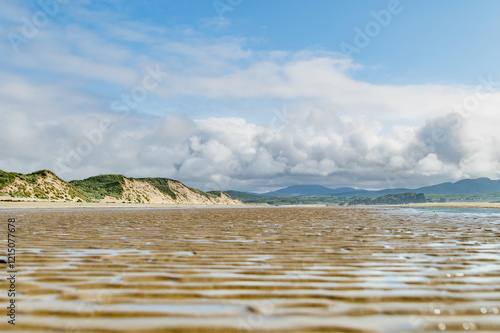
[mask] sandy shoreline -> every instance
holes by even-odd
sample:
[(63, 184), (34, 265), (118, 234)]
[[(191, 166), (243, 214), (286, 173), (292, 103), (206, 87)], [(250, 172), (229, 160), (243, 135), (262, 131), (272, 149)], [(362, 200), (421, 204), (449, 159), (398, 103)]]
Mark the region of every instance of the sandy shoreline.
[(448, 202), (444, 203), (417, 203), (401, 205), (385, 205), (382, 207), (435, 207), (458, 208), (500, 208), (500, 203), (475, 202)]
[(206, 208), (215, 207), (242, 207), (244, 206), (230, 205), (200, 205), (166, 204), (152, 204), (130, 203), (104, 202), (91, 203), (87, 202), (50, 201), (0, 201), (0, 209), (62, 209), (85, 208), (180, 208), (208, 207)]
[[(0, 200), (0, 209), (59, 209), (82, 208), (173, 208), (216, 207), (272, 207), (268, 205), (248, 204), (242, 206), (222, 205), (193, 205), (171, 204), (150, 204), (132, 203), (110, 202), (97, 202), (97, 203), (65, 201), (30, 201), (26, 200), (12, 201), (6, 201)], [(500, 203), (468, 202), (447, 202), (445, 203), (422, 203), (395, 205), (354, 206), (346, 206), (349, 207), (436, 207), (459, 208), (500, 208)], [(310, 206), (312, 207), (325, 206), (323, 205), (304, 205), (304, 207)], [(294, 207), (297, 205), (285, 205), (281, 207)]]

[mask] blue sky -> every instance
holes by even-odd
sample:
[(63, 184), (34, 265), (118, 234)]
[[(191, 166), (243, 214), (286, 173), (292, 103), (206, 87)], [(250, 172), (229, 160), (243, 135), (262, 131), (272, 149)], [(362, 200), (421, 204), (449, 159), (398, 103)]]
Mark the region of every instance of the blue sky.
[[(353, 60), (367, 68), (366, 72), (356, 74), (357, 78), (379, 83), (422, 83), (435, 82), (465, 84), (475, 84), (478, 75), (492, 72), (499, 73), (496, 62), (500, 55), (500, 45), (498, 41), (500, 2), (493, 0), (458, 0), (424, 1), (400, 0), (397, 7), (401, 9), (400, 13), (391, 15), (390, 23), (358, 54), (352, 54)], [(354, 28), (359, 27), (363, 30), (367, 23), (374, 20), (371, 11), (379, 12), (387, 8), (389, 1), (383, 0), (361, 1), (317, 0), (313, 1), (291, 0), (259, 1), (237, 0), (232, 1), (221, 0), (217, 3), (225, 5), (216, 10), (215, 1), (138, 1), (133, 3), (111, 2), (100, 4), (90, 4), (90, 8), (110, 10), (124, 17), (164, 28), (169, 31), (186, 28), (196, 29), (208, 38), (216, 38), (228, 35), (248, 39), (255, 50), (277, 50), (298, 51), (310, 48), (341, 52), (340, 44), (344, 42), (352, 44), (355, 35)], [(224, 29), (212, 29), (203, 27), (203, 19), (217, 19), (219, 12), (228, 24)]]
[[(68, 180), (103, 173), (121, 173), (131, 176), (161, 176), (175, 178), (203, 189), (233, 189), (263, 191), (293, 184), (314, 184), (376, 188), (425, 185), (445, 181), (485, 176), (498, 179), (500, 158), (494, 147), (500, 140), (497, 133), (500, 77), (498, 36), (500, 7), (499, 1), (429, 0), (348, 1), (248, 0), (93, 1), (45, 0), (45, 8), (37, 2), (8, 0), (0, 16), (0, 76), (0, 130), (5, 133), (0, 142), (0, 169), (24, 172), (50, 168)], [(102, 123), (108, 121), (113, 125), (110, 131), (103, 131)], [(137, 100), (126, 102), (135, 92)], [(158, 80), (151, 82), (154, 71)]]

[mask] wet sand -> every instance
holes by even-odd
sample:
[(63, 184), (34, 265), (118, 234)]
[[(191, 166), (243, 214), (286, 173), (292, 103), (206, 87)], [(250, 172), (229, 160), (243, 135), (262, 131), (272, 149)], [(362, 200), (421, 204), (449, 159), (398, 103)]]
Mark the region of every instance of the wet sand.
[[(155, 209), (96, 209), (0, 210), (0, 222), (13, 217), (17, 219), (18, 314), (15, 332), (418, 332), (465, 331), (500, 332), (500, 222), (497, 216), (453, 216), (444, 214), (407, 212), (399, 209), (338, 207), (272, 208)], [(7, 282), (4, 278), (0, 284), (0, 304), (7, 304)], [(0, 332), (11, 332), (2, 305)]]

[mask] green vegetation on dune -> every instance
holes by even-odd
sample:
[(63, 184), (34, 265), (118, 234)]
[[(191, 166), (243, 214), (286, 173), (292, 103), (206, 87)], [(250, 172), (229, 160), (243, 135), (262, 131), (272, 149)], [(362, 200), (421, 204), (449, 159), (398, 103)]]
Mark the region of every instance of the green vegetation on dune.
[(40, 170), (29, 174), (21, 175), (20, 174), (21, 178), (22, 178), (31, 183), (36, 183), (38, 176), (44, 177), (44, 178), (48, 176), (51, 172), (52, 171), (46, 170)]
[(208, 198), (208, 199), (212, 198), (216, 198), (217, 196), (217, 195), (201, 191), (201, 190), (194, 188), (189, 187), (190, 190), (196, 193), (204, 196)]
[(206, 193), (215, 197), (222, 197), (222, 191), (207, 191)]
[(37, 182), (39, 178), (46, 178), (50, 175), (53, 175), (60, 183), (63, 186), (64, 190), (59, 189), (51, 183), (44, 183), (40, 186), (35, 186), (32, 188), (22, 184), (17, 185), (17, 191), (9, 191), (9, 195), (13, 197), (28, 198), (33, 196), (39, 199), (58, 199), (65, 198), (66, 200), (70, 200), (76, 198), (87, 200), (87, 196), (63, 180), (58, 177), (52, 172), (49, 170), (41, 170), (28, 174), (24, 174), (9, 172), (7, 172), (0, 170), (0, 190), (14, 181), (17, 176), (21, 180), (33, 185)]
[(28, 174), (23, 174), (11, 172), (7, 172), (0, 170), (0, 189), (14, 181), (16, 176), (30, 183), (36, 183), (38, 176), (46, 177), (50, 172), (49, 170), (42, 170), (38, 171)]
[(28, 174), (23, 174), (11, 172), (7, 172), (0, 170), (0, 189), (14, 181), (16, 176), (31, 183), (35, 183), (37, 180), (38, 176), (46, 177), (50, 171), (46, 170), (42, 170), (38, 171)]
[[(170, 188), (168, 184), (169, 180), (176, 183), (183, 184), (176, 180), (165, 178), (138, 178), (142, 181), (146, 181), (150, 183), (157, 188), (162, 192), (168, 195), (173, 199), (176, 200), (178, 195), (174, 192)], [(221, 191), (213, 191), (205, 192), (198, 189), (189, 187), (189, 191), (190, 190), (196, 193), (204, 196), (210, 199), (211, 198), (221, 197)]]
[[(12, 183), (18, 178), (21, 182), (8, 191), (0, 193), (0, 195), (23, 198), (56, 199), (87, 201), (87, 202), (102, 200), (107, 196), (118, 199), (122, 199), (124, 193), (125, 177), (121, 175), (111, 174), (100, 175), (91, 177), (81, 180), (74, 180), (67, 182), (61, 179), (51, 171), (47, 170), (42, 170), (27, 174), (22, 174), (11, 172), (7, 172), (0, 170), (0, 189), (4, 188), (8, 185)], [(178, 200), (178, 194), (169, 186), (169, 182), (174, 182), (175, 185), (184, 186), (181, 182), (165, 178), (130, 178), (128, 179), (147, 182), (163, 193), (169, 196), (174, 200)], [(209, 199), (219, 198), (223, 196), (220, 191), (214, 191), (207, 193), (195, 188), (188, 188), (193, 192), (203, 196)], [(142, 194), (137, 194), (137, 202), (147, 202), (151, 200)], [(128, 197), (123, 199), (130, 201), (135, 198)]]
[(13, 182), (17, 174), (15, 173), (7, 172), (0, 170), (0, 189)]
[(150, 183), (157, 188), (162, 192), (170, 196), (171, 198), (175, 200), (177, 198), (176, 193), (172, 191), (168, 185), (168, 178), (139, 178), (139, 180), (146, 181)]
[(117, 175), (110, 174), (106, 175), (101, 175), (92, 177), (82, 180), (75, 180), (68, 182), (77, 189), (84, 193), (88, 197), (94, 199), (103, 199), (107, 195), (119, 199), (122, 197), (123, 191), (124, 177), (121, 175)]

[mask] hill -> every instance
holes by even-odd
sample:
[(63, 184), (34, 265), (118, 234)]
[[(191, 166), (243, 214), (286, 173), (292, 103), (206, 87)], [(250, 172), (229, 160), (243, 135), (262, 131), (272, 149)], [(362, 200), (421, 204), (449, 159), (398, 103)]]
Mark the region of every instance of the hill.
[(397, 188), (377, 190), (353, 189), (355, 188), (345, 187), (333, 189), (318, 185), (295, 185), (275, 191), (261, 194), (263, 196), (294, 197), (320, 196), (355, 197), (375, 197), (392, 194), (418, 192), (416, 193), (431, 194), (484, 194), (500, 191), (500, 180), (491, 180), (488, 178), (479, 178), (477, 179), (466, 179), (458, 181), (454, 183), (448, 182), (414, 189), (406, 188)]
[(76, 201), (99, 202), (170, 204), (195, 205), (241, 205), (242, 201), (232, 198), (223, 192), (217, 191), (207, 193), (194, 188), (190, 188), (178, 181), (165, 178), (148, 178), (138, 179), (112, 174), (95, 176), (82, 180), (64, 181), (48, 170), (44, 170), (25, 175), (18, 173), (0, 171), (0, 200), (27, 200)]
[(301, 202), (301, 198), (293, 197), (280, 197), (266, 196), (260, 195), (244, 192), (230, 190), (224, 192), (232, 197), (240, 200), (245, 203), (254, 204), (260, 204), (265, 203), (273, 205), (279, 205), (300, 204)]
[(266, 203), (272, 205), (288, 205), (311, 204), (332, 204), (337, 205), (346, 201), (342, 200), (337, 197), (333, 196), (313, 196), (291, 197), (284, 197), (266, 196), (243, 192), (229, 190), (224, 192), (232, 197), (240, 200), (245, 203), (254, 204), (259, 204)]
[(427, 194), (482, 194), (496, 192), (500, 192), (500, 180), (492, 180), (488, 178), (480, 178), (476, 179), (466, 179), (458, 181), (454, 183), (447, 182), (431, 186), (423, 187), (419, 188), (418, 191)]
[(299, 196), (325, 195), (336, 196), (336, 195), (348, 192), (356, 191), (356, 189), (348, 187), (333, 189), (319, 185), (294, 185), (279, 190), (265, 193), (261, 194), (264, 196), (273, 197), (301, 197)]
[(89, 198), (79, 190), (58, 177), (52, 172), (48, 170), (43, 170), (28, 174), (13, 173), (0, 170), (0, 200), (4, 196), (23, 198), (40, 199), (75, 201), (85, 201)]
[(359, 198), (349, 201), (349, 205), (394, 205), (414, 203), (425, 203), (426, 201), (425, 195), (422, 193), (399, 193), (397, 194), (390, 194), (377, 197), (373, 198)]
[(293, 197), (278, 197), (257, 195), (244, 192), (232, 191), (225, 191), (234, 198), (237, 198), (246, 203), (266, 203), (272, 205), (286, 205), (309, 204), (351, 205), (378, 205), (397, 204), (420, 203), (425, 203), (426, 199), (425, 195), (421, 193), (405, 193), (391, 194), (375, 197), (364, 197), (342, 198), (331, 196), (315, 196)]

